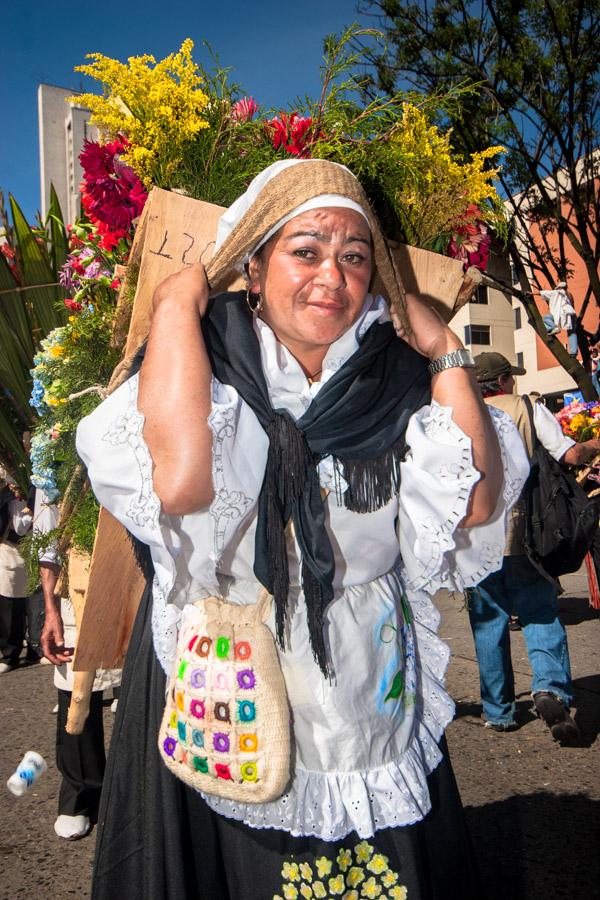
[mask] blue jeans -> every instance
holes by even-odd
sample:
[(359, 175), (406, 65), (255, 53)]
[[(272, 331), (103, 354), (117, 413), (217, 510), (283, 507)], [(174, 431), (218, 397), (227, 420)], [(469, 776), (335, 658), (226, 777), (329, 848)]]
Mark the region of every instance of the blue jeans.
[(506, 556), (501, 570), (490, 575), (469, 593), (469, 613), (480, 674), (480, 688), (485, 718), (493, 724), (514, 722), (515, 710), (514, 680), (510, 650), (509, 615), (516, 614), (521, 621), (532, 673), (531, 689), (533, 694), (539, 691), (549, 691), (563, 700), (568, 708), (572, 699), (571, 673), (566, 633), (558, 617), (556, 588), (553, 583), (541, 576), (525, 555)]

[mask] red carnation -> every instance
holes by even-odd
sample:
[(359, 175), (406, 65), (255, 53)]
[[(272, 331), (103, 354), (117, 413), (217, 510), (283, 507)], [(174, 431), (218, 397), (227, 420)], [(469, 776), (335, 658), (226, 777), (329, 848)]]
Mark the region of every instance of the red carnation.
[[(148, 194), (141, 181), (131, 168), (121, 162), (120, 155), (129, 144), (122, 138), (104, 145), (86, 140), (80, 159), (84, 172), (84, 180), (81, 186), (83, 208), (90, 221), (98, 226), (103, 235), (101, 246), (105, 249), (110, 249), (107, 244), (115, 245), (121, 237), (125, 236), (131, 227), (132, 222), (141, 214)], [(112, 242), (106, 237), (109, 231), (118, 234), (116, 241)]]

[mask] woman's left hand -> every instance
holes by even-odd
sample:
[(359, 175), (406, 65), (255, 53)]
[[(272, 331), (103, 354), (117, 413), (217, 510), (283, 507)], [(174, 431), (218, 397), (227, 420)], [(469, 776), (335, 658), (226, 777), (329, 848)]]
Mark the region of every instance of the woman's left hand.
[(408, 316), (412, 329), (412, 334), (407, 334), (397, 317), (392, 312), (392, 320), (397, 334), (419, 353), (431, 360), (435, 359), (453, 350), (460, 349), (464, 347), (459, 338), (446, 324), (437, 311), (412, 294), (406, 294), (406, 305)]

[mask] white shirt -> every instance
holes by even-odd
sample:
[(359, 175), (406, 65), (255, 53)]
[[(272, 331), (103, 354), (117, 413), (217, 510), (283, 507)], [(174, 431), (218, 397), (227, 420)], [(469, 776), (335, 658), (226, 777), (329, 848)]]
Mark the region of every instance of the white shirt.
[[(26, 565), (17, 545), (0, 536), (0, 595), (4, 597), (15, 598), (27, 596), (28, 575)], [(31, 511), (24, 512), (27, 508), (26, 501), (19, 499), (13, 499), (8, 502), (8, 521), (7, 532), (12, 529), (19, 537), (25, 535), (31, 527), (32, 521)]]
[(544, 290), (540, 292), (541, 296), (548, 301), (550, 314), (559, 328), (563, 329), (572, 328), (572, 317), (576, 316), (576, 311), (572, 305), (567, 293), (563, 288), (558, 288), (551, 290)]
[(554, 459), (560, 462), (564, 455), (570, 447), (574, 445), (575, 441), (564, 434), (556, 418), (542, 403), (537, 402), (533, 404), (534, 422), (535, 431), (539, 440)]
[[(507, 511), (518, 497), (529, 469), (519, 434), (509, 417), (494, 409), (490, 412), (503, 449), (504, 487), (496, 512), (485, 526), (459, 530), (479, 475), (472, 463), (471, 442), (452, 420), (451, 410), (432, 403), (411, 416), (406, 436), (410, 449), (402, 465), (400, 494), (374, 513), (360, 515), (347, 510), (331, 490), (326, 500), (326, 524), (335, 558), (334, 599), (326, 611), (327, 633), (336, 678), (332, 684), (323, 679), (309, 648), (305, 606), (299, 576), (299, 550), (292, 536), (288, 542), (290, 593), (289, 649), (279, 655), (294, 720), (294, 777), (284, 797), (265, 804), (243, 804), (206, 796), (212, 809), (256, 827), (271, 827), (334, 841), (355, 830), (364, 838), (383, 828), (421, 820), (430, 807), (426, 778), (442, 757), (437, 744), (453, 713), (453, 704), (442, 685), (450, 651), (436, 635), (439, 616), (427, 595), (442, 587), (459, 590), (474, 585), (502, 565)], [(155, 571), (153, 615), (154, 646), (167, 673), (175, 660), (177, 629), (183, 605), (206, 595), (224, 593), (235, 603), (254, 603), (261, 589), (253, 573), (257, 502), (265, 470), (269, 442), (255, 415), (234, 389), (213, 379), (213, 400), (209, 423), (213, 432), (213, 478), (215, 497), (210, 508), (181, 518), (164, 516), (152, 487), (152, 461), (142, 435), (143, 419), (136, 407), (138, 378), (127, 381), (78, 426), (78, 448), (99, 501), (151, 548)], [(388, 317), (384, 300), (368, 298), (359, 320), (327, 351), (321, 383), (310, 385), (296, 360), (260, 319), (255, 325), (271, 402), (298, 418), (333, 373), (355, 352), (366, 329)], [(397, 703), (385, 699), (396, 672), (404, 672), (405, 693)], [(321, 485), (331, 487), (332, 461), (324, 459), (319, 468)], [(401, 596), (410, 604), (412, 624), (403, 619)]]

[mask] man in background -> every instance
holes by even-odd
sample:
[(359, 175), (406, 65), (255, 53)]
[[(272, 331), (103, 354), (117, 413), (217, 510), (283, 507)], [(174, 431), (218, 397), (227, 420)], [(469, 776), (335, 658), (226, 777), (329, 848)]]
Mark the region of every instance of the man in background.
[[(536, 714), (546, 722), (555, 740), (562, 744), (576, 744), (579, 739), (579, 730), (569, 711), (573, 696), (567, 636), (558, 616), (557, 583), (552, 577), (543, 575), (530, 561), (523, 547), (525, 506), (521, 499), (513, 509), (508, 526), (504, 565), (469, 592), (469, 613), (480, 674), (480, 685), (486, 727), (498, 732), (516, 730), (514, 680), (510, 650), (509, 621), (511, 613), (516, 613), (521, 623), (532, 673), (532, 696)], [(571, 465), (583, 464), (600, 451), (600, 440), (577, 443), (564, 435), (557, 421), (543, 404), (533, 401), (533, 429), (527, 407), (522, 398), (513, 393), (515, 385), (514, 376), (525, 374), (525, 370), (514, 366), (500, 353), (486, 352), (475, 357), (475, 372), (486, 403), (505, 411), (517, 425), (529, 457), (533, 455), (534, 434), (556, 461)]]

